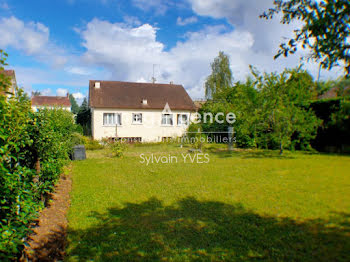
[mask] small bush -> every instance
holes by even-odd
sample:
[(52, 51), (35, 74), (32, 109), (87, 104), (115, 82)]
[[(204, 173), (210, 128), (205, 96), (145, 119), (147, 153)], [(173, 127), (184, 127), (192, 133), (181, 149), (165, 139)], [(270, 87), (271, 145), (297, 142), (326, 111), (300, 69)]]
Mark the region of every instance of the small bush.
[(207, 138), (207, 136), (206, 135), (202, 133), (202, 129), (201, 125), (197, 124), (191, 123), (187, 131), (186, 137), (184, 137), (182, 141), (187, 142), (192, 145), (195, 149), (199, 149), (201, 150), (203, 145), (204, 145)]
[(99, 143), (99, 141), (91, 139), (92, 138), (87, 138), (84, 142), (85, 148), (88, 150), (96, 150), (103, 149), (104, 147), (103, 145)]
[(84, 145), (85, 143), (86, 137), (84, 137), (81, 133), (77, 132), (75, 132), (74, 134), (73, 132), (72, 141), (74, 145)]
[(126, 148), (126, 145), (123, 143), (119, 141), (114, 141), (116, 142), (111, 142), (109, 145), (109, 149), (111, 150), (113, 158), (114, 157), (122, 157)]
[(103, 149), (105, 145), (103, 142), (100, 142), (89, 137), (82, 135), (78, 133), (74, 133), (73, 139), (74, 141), (74, 145), (76, 145), (80, 144), (84, 145), (87, 150), (96, 150)]

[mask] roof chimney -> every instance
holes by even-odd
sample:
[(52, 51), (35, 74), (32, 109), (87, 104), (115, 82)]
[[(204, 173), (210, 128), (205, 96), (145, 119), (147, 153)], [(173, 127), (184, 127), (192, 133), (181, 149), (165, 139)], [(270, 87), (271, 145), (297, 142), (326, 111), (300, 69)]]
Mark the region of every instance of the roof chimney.
[(95, 82), (95, 88), (100, 88), (100, 82)]
[(173, 81), (170, 81), (170, 85), (173, 85)]

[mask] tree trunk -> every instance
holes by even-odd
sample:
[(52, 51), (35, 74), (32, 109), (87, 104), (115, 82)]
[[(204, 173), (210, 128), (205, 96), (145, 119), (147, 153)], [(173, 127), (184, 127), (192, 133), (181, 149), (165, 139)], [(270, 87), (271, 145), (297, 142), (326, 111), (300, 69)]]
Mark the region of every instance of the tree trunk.
[(281, 140), (280, 145), (280, 150), (279, 154), (282, 155), (283, 153), (283, 145)]

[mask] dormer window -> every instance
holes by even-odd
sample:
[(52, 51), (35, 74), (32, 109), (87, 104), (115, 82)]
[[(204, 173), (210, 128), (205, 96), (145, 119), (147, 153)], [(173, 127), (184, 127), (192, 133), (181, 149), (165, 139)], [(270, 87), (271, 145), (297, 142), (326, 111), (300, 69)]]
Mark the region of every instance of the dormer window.
[(147, 105), (147, 99), (143, 99), (142, 102), (143, 105)]
[(95, 88), (100, 88), (100, 82), (95, 82)]

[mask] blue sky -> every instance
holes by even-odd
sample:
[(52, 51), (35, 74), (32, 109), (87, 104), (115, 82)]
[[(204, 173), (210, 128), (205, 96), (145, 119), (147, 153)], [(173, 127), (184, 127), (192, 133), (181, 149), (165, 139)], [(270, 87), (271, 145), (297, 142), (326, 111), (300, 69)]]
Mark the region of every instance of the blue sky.
[[(281, 71), (285, 67), (292, 67), (299, 64), (299, 55), (286, 59), (272, 60), (282, 38), (290, 36), (296, 25), (286, 26), (280, 25), (278, 20), (265, 21), (258, 18), (259, 14), (272, 5), (272, 0), (135, 0), (128, 1), (116, 0), (31, 0), (0, 0), (0, 47), (9, 53), (9, 68), (15, 68), (18, 84), (28, 92), (38, 90), (47, 95), (61, 95), (67, 92), (73, 93), (80, 100), (87, 95), (88, 80), (93, 79), (150, 82), (155, 64), (155, 76), (158, 82), (167, 83), (171, 81), (184, 85), (193, 98), (203, 97), (203, 84), (210, 71), (210, 63), (221, 49), (230, 56), (233, 74), (236, 80), (243, 80), (249, 73), (249, 64), (256, 66), (262, 71)], [(310, 63), (304, 66), (315, 76), (317, 73), (317, 64)], [(339, 73), (339, 69), (332, 72), (323, 72), (322, 78), (336, 77)]]

